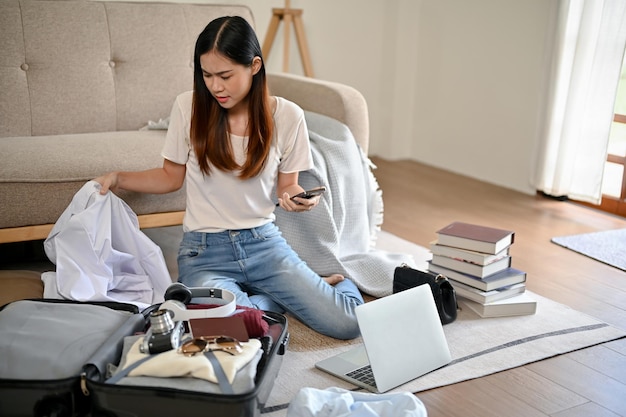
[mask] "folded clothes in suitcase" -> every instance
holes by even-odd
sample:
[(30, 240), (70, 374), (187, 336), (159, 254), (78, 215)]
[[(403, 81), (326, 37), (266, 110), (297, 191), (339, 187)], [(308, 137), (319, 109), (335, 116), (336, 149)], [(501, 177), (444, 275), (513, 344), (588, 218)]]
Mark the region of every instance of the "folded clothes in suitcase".
[(0, 416), (20, 416), (63, 417), (89, 413), (90, 403), (83, 392), (87, 373), (91, 380), (104, 380), (107, 364), (117, 359), (122, 351), (124, 337), (145, 330), (148, 324), (147, 315), (140, 313), (135, 305), (114, 302), (88, 303), (60, 300), (20, 300), (8, 304), (0, 310)]
[[(224, 387), (211, 381), (211, 375), (204, 377), (204, 370), (188, 368), (202, 362), (203, 355), (187, 363), (179, 348), (151, 355), (140, 352), (137, 346), (143, 343), (143, 336), (126, 338), (123, 352), (115, 363), (117, 369), (112, 371), (112, 377), (105, 381), (88, 378), (86, 386), (92, 406), (91, 416), (122, 417), (194, 415), (227, 417), (232, 416), (253, 417), (261, 414), (279, 371), (288, 342), (287, 320), (284, 315), (271, 312), (263, 312), (263, 318), (268, 324), (266, 334), (242, 344), (240, 355), (229, 356), (227, 352), (216, 352), (216, 356), (223, 353), (219, 360), (222, 369), (229, 379), (236, 373), (232, 384), (228, 384), (229, 392), (224, 392)], [(139, 370), (142, 365), (145, 369), (136, 376), (129, 369)], [(234, 365), (239, 358), (244, 362), (242, 366)], [(133, 369), (132, 361), (141, 362)], [(191, 374), (195, 377), (176, 377)], [(232, 365), (238, 369), (228, 369)], [(171, 374), (175, 377), (164, 377)]]

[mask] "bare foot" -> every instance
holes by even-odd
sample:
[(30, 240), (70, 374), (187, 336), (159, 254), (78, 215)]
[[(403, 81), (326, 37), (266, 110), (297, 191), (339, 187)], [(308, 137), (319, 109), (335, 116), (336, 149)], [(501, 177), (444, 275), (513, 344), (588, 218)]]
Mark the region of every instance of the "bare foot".
[(328, 284), (333, 285), (334, 285), (344, 280), (344, 276), (340, 274), (331, 274), (330, 276), (322, 277)]

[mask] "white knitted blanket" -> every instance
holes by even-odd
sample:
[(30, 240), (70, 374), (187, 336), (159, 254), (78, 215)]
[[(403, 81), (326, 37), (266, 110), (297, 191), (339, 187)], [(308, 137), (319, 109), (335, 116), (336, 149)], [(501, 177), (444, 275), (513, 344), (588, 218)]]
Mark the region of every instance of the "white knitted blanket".
[(276, 212), (276, 223), (289, 243), (300, 256), (314, 271), (323, 276), (339, 272), (354, 281), (361, 291), (378, 298), (391, 294), (394, 268), (404, 263), (411, 264), (413, 260), (410, 255), (383, 251), (374, 248), (376, 236), (380, 229), (383, 219), (382, 193), (372, 171), (374, 167), (359, 147), (347, 126), (331, 118), (311, 112), (305, 113), (310, 138), (314, 165), (313, 169), (300, 173), (299, 184), (306, 189), (324, 185), (327, 189), (318, 206), (309, 213), (289, 213), (279, 209)]

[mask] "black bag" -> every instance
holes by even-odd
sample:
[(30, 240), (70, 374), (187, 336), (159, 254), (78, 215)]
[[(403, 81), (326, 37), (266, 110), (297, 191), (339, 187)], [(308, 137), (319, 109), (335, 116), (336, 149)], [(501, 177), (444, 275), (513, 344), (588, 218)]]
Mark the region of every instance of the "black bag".
[(430, 285), (439, 316), (442, 324), (447, 324), (453, 322), (457, 316), (457, 304), (455, 290), (445, 276), (427, 271), (417, 270), (405, 265), (396, 268), (394, 272), (393, 285), (393, 294), (402, 291), (421, 285), (426, 284)]

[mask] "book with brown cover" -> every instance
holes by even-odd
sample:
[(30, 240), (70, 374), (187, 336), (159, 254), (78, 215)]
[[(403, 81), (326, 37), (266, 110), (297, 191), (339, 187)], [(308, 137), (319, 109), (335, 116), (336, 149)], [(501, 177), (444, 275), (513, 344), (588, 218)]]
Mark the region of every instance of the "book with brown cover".
[(454, 222), (437, 231), (438, 239), (438, 244), (486, 253), (493, 254), (498, 253), (514, 243), (514, 232), (507, 230), (467, 223), (461, 222)]

